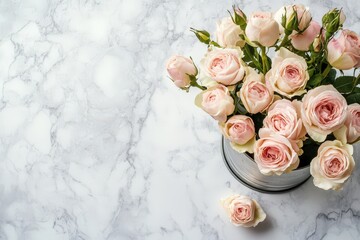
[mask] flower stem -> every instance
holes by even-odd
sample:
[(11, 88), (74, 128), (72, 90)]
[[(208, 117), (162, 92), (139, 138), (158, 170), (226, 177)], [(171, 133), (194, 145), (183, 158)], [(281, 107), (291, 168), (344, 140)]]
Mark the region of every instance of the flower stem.
[(261, 69), (263, 69), (263, 73), (266, 74), (266, 73), (269, 69), (268, 70), (268, 65), (266, 53), (266, 49), (265, 47), (261, 47), (261, 52), (262, 64), (263, 68)]
[(326, 77), (329, 73), (332, 68), (332, 67), (329, 63), (326, 68), (322, 73), (322, 77), (325, 78), (326, 78)]
[(207, 88), (200, 85), (195, 81), (191, 81), (190, 86), (199, 88), (201, 90), (206, 90)]

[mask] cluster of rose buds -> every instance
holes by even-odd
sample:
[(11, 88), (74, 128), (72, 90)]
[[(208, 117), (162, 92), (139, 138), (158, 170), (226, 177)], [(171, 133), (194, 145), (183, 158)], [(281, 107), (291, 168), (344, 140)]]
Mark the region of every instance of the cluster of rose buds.
[[(287, 173), (297, 168), (302, 160), (302, 156), (311, 157), (311, 173), (314, 178), (314, 184), (320, 188), (339, 190), (354, 170), (353, 150), (351, 145), (360, 139), (360, 90), (358, 86), (360, 75), (356, 76), (356, 70), (360, 65), (360, 36), (354, 32), (343, 28), (345, 16), (342, 10), (334, 9), (324, 15), (321, 24), (314, 20), (308, 8), (302, 5), (290, 5), (281, 8), (276, 13), (256, 11), (247, 17), (239, 8), (235, 7), (229, 17), (220, 20), (217, 24), (214, 41), (206, 30), (191, 29), (200, 41), (208, 45), (208, 50), (197, 68), (192, 59), (181, 56), (174, 56), (167, 62), (167, 70), (170, 77), (177, 86), (188, 91), (190, 87), (196, 87), (202, 90), (195, 100), (195, 104), (217, 120), (224, 137), (230, 141), (233, 148), (239, 152), (254, 153), (254, 159), (261, 173), (268, 175)], [(354, 74), (350, 76), (343, 75), (342, 71), (355, 68)], [(274, 51), (273, 57), (267, 55)]]

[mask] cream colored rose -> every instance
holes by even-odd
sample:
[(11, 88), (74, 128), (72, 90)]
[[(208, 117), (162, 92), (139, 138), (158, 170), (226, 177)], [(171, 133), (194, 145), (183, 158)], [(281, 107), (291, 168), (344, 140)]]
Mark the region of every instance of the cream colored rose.
[(167, 61), (166, 66), (169, 76), (176, 86), (180, 88), (185, 88), (189, 86), (190, 84), (190, 79), (189, 75), (195, 75), (197, 71), (191, 59), (182, 56), (176, 55), (174, 56), (173, 56)]
[(268, 12), (255, 12), (249, 17), (245, 32), (247, 37), (253, 42), (258, 42), (260, 45), (268, 47), (273, 46), (279, 38), (280, 34), (279, 27), (278, 23), (273, 19), (272, 13)]
[(197, 95), (195, 100), (195, 104), (209, 114), (215, 119), (220, 122), (224, 122), (227, 120), (227, 116), (233, 113), (235, 108), (233, 99), (230, 95), (228, 88), (222, 85), (217, 85), (212, 87), (211, 87)]
[(246, 77), (244, 82), (240, 90), (237, 94), (240, 98), (244, 106), (249, 113), (255, 114), (266, 110), (270, 105), (273, 101), (274, 95), (272, 88), (263, 83), (264, 75), (256, 73), (255, 69), (248, 68)]
[(336, 140), (334, 141), (327, 141), (322, 144), (321, 145), (318, 150), (318, 154), (312, 161), (310, 165), (310, 172), (314, 179), (314, 185), (320, 188), (327, 190), (331, 189), (336, 190), (341, 190), (345, 182), (350, 176), (354, 168), (355, 164), (354, 160), (352, 156), (353, 152), (353, 147), (347, 144), (343, 145), (340, 141)]
[(341, 70), (345, 70), (350, 69), (354, 67), (356, 68), (360, 67), (360, 37), (355, 32), (348, 30), (343, 30), (338, 38), (332, 38), (328, 44), (327, 49), (327, 59), (330, 64), (334, 67)]
[(306, 92), (305, 88), (308, 80), (309, 80), (309, 75), (307, 71), (308, 66), (304, 58), (291, 52), (285, 48), (280, 48), (280, 50), (276, 53), (272, 63), (272, 67), (265, 76), (266, 80), (270, 83), (273, 89), (280, 94), (290, 98), (294, 96), (299, 96)]
[(247, 196), (243, 196), (236, 194), (238, 195), (233, 195), (221, 200), (223, 206), (227, 213), (229, 217), (231, 222), (236, 226), (249, 227), (253, 227), (257, 226), (260, 222), (264, 221), (266, 217), (265, 213), (257, 201), (252, 199)]
[(348, 106), (345, 123), (340, 129), (334, 132), (335, 137), (339, 140), (340, 140), (344, 143), (354, 143), (360, 140), (360, 106), (358, 103), (354, 103), (349, 105)]
[(226, 17), (217, 23), (216, 35), (217, 41), (218, 44), (223, 47), (228, 47), (237, 46), (242, 47), (245, 45), (245, 41), (239, 36), (244, 33), (243, 32), (240, 27), (240, 26), (236, 25), (232, 20), (231, 17)]
[(237, 48), (230, 48), (224, 49), (218, 48), (214, 48), (209, 51), (201, 61), (201, 68), (202, 72), (201, 81), (202, 85), (207, 86), (212, 86), (217, 82), (226, 85), (233, 85), (237, 83), (243, 79), (245, 74), (245, 63), (241, 59), (243, 55), (241, 49)]
[(230, 140), (232, 146), (236, 151), (241, 152), (248, 152), (253, 153), (253, 149), (255, 142), (255, 128), (253, 120), (249, 117), (244, 115), (234, 115), (224, 124), (220, 124), (221, 129), (225, 137)]
[(331, 85), (323, 85), (309, 91), (303, 98), (303, 103), (301, 109), (301, 116), (305, 127), (307, 131), (311, 138), (318, 142), (322, 142), (326, 139), (327, 135), (333, 132), (338, 129), (344, 124), (346, 117), (347, 103), (344, 97)]
[(280, 27), (280, 31), (283, 33), (284, 29), (282, 25), (282, 19), (286, 14), (286, 26), (292, 21), (295, 15), (295, 13), (297, 14), (298, 22), (298, 28), (300, 31), (304, 31), (310, 23), (312, 19), (311, 13), (309, 12), (309, 8), (304, 6), (305, 5), (298, 4), (296, 5), (291, 5), (285, 6), (281, 8), (275, 13), (274, 18), (278, 23)]
[(274, 102), (268, 110), (268, 113), (263, 122), (263, 128), (266, 128), (287, 138), (294, 141), (297, 141), (305, 137), (306, 133), (306, 130), (302, 123), (301, 114), (301, 102), (295, 100), (292, 102), (286, 99), (282, 99)]

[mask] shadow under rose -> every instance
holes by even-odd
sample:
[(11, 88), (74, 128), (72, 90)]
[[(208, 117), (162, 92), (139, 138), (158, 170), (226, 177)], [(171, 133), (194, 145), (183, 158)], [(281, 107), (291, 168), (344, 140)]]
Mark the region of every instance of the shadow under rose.
[(255, 227), (252, 228), (248, 228), (249, 230), (250, 231), (257, 234), (263, 234), (269, 232), (273, 227), (273, 223), (272, 225), (271, 217), (270, 219), (268, 215), (267, 217), (264, 221), (260, 223)]

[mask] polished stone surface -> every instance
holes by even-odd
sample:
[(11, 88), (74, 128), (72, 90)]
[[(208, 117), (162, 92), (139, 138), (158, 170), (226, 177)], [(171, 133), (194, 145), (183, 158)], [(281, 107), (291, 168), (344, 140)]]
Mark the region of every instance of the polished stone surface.
[[(264, 194), (250, 190), (235, 180), (225, 167), (220, 152), (220, 133), (215, 122), (193, 104), (197, 90), (186, 93), (175, 88), (164, 73), (164, 62), (172, 54), (192, 55), (195, 61), (199, 61), (206, 48), (198, 42), (188, 29), (192, 27), (214, 31), (216, 20), (227, 15), (226, 9), (231, 9), (232, 2), (210, 0), (206, 1), (112, 0), (26, 0), (22, 1), (10, 0), (0, 2), (0, 240), (114, 239), (202, 239), (206, 240), (219, 239), (359, 239), (360, 231), (360, 154), (358, 146), (355, 157), (357, 168), (342, 192), (324, 191), (313, 186), (312, 179), (293, 191), (281, 194)], [(255, 229), (237, 228), (231, 225), (219, 203), (219, 199), (232, 193), (245, 194), (257, 199), (268, 215), (267, 220)], [(311, 7), (314, 18), (318, 20), (330, 8), (342, 6), (347, 16), (346, 27), (360, 33), (360, 5), (358, 1), (311, 1), (301, 1)], [(248, 13), (257, 9), (275, 11), (282, 5), (293, 1), (261, 1), (245, 0), (235, 2)]]

